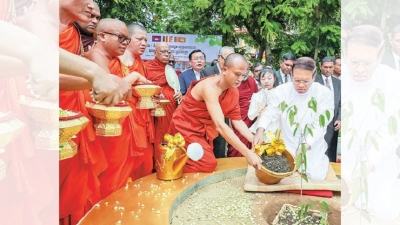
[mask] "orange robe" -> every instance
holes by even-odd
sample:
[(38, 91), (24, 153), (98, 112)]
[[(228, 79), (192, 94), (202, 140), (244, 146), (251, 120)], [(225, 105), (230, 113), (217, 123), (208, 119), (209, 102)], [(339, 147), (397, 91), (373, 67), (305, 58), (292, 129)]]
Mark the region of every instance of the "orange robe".
[[(181, 103), (174, 113), (171, 124), (168, 130), (168, 134), (174, 134), (180, 131), (186, 142), (186, 149), (190, 143), (198, 142), (204, 149), (204, 156), (198, 161), (193, 161), (189, 159), (183, 169), (184, 172), (212, 172), (217, 165), (217, 161), (214, 155), (213, 148), (213, 140), (219, 135), (211, 118), (204, 101), (199, 101), (193, 98), (191, 94), (191, 89), (199, 82), (210, 77), (206, 77), (198, 81), (193, 81)], [(228, 118), (232, 120), (241, 120), (240, 109), (238, 102), (239, 96), (237, 88), (229, 88), (222, 93), (219, 97), (219, 102), (225, 118)]]
[[(133, 97), (127, 101), (133, 110), (132, 114), (134, 118), (133, 123), (133, 142), (135, 154), (135, 158), (134, 162), (133, 171), (131, 174), (132, 181), (148, 175), (152, 173), (153, 167), (153, 157), (154, 129), (154, 124), (153, 119), (148, 109), (136, 109), (136, 104), (138, 101), (137, 97), (133, 96)], [(147, 72), (146, 68), (143, 63), (140, 56), (135, 56), (135, 60), (133, 65), (129, 66), (129, 72), (137, 72), (144, 76), (148, 79)]]
[[(135, 146), (133, 144), (133, 130), (134, 122), (133, 124), (134, 117), (132, 113), (127, 117), (126, 117), (122, 123), (122, 133), (120, 136), (112, 137), (107, 137), (99, 136), (97, 137), (101, 143), (104, 152), (107, 159), (108, 165), (107, 169), (100, 174), (99, 178), (101, 186), (101, 195), (103, 199), (126, 184), (135, 164), (134, 160), (136, 155), (134, 150)], [(119, 58), (115, 58), (110, 61), (109, 66), (110, 73), (122, 77), (126, 76), (129, 72), (128, 68), (120, 62)], [(88, 99), (89, 102), (92, 99)]]
[[(245, 123), (249, 128), (253, 123), (253, 121), (248, 118), (248, 112), (250, 104), (250, 101), (253, 94), (258, 92), (258, 87), (256, 82), (254, 78), (250, 77), (237, 88), (239, 92), (239, 101), (241, 116), (241, 118)], [(243, 155), (232, 146), (229, 143), (228, 146), (227, 156), (230, 157), (242, 157)], [(241, 141), (241, 142), (245, 144), (247, 148), (251, 149), (252, 145), (252, 143), (250, 142), (234, 128), (233, 129), (234, 133), (238, 136)]]
[(153, 60), (145, 62), (148, 74), (147, 80), (148, 79), (161, 87), (161, 92), (165, 98), (171, 102), (163, 109), (167, 112), (165, 116), (157, 117), (154, 118), (155, 124), (155, 137), (154, 148), (158, 152), (159, 146), (163, 140), (164, 136), (167, 132), (172, 119), (173, 114), (178, 105), (176, 101), (174, 100), (173, 96), (175, 92), (172, 88), (168, 85), (165, 73), (165, 66), (167, 65), (162, 63), (157, 60)]
[[(59, 161), (59, 210), (60, 224), (76, 224), (87, 211), (96, 203), (101, 200), (100, 193), (100, 183), (98, 179), (99, 174), (107, 168), (107, 163), (99, 141), (97, 141), (93, 128), (93, 122), (89, 121), (88, 125), (73, 139), (78, 147), (78, 153), (74, 157)], [(90, 121), (91, 117), (86, 109), (85, 104), (85, 94), (87, 95), (89, 91), (59, 91), (59, 104), (60, 108), (73, 111), (82, 112)], [(71, 26), (59, 34), (59, 47), (75, 54), (81, 54), (81, 47), (79, 34), (74, 26)]]

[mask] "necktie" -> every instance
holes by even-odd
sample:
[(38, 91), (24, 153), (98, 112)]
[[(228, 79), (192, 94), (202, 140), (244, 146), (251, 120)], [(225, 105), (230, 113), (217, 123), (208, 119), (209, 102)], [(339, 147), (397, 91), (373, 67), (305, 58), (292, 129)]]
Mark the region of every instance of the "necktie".
[(329, 90), (331, 90), (330, 83), (329, 84), (329, 79), (327, 78), (325, 78), (325, 86), (329, 88)]
[(288, 74), (286, 74), (285, 77), (285, 83), (289, 82), (288, 81)]

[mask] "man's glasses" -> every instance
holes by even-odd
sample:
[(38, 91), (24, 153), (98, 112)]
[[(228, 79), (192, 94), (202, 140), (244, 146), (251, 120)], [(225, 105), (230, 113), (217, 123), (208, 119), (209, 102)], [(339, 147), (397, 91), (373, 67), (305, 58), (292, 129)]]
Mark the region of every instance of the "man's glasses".
[(222, 55), (218, 55), (225, 61), (226, 60)]
[(165, 50), (159, 50), (161, 51), (157, 51), (161, 53), (161, 54), (165, 54), (170, 55), (171, 53), (171, 51)]
[(312, 80), (301, 80), (293, 79), (293, 82), (298, 85), (303, 82), (305, 84), (303, 85), (307, 85), (311, 84)]
[(254, 73), (258, 73), (262, 70), (254, 70)]
[(173, 60), (169, 60), (169, 64), (175, 64), (175, 61)]
[(108, 32), (101, 32), (103, 33), (113, 35), (118, 37), (118, 41), (121, 43), (124, 43), (122, 42), (127, 41), (127, 45), (128, 44), (131, 42), (131, 38), (128, 38), (122, 35), (118, 34), (116, 34)]

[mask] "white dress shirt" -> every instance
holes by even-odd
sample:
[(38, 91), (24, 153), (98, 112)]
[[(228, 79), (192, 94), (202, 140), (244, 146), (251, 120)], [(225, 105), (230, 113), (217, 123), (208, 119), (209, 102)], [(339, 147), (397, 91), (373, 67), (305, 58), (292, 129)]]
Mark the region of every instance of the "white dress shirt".
[(200, 72), (195, 71), (194, 69), (193, 71), (196, 77), (196, 80), (199, 80), (200, 78)]

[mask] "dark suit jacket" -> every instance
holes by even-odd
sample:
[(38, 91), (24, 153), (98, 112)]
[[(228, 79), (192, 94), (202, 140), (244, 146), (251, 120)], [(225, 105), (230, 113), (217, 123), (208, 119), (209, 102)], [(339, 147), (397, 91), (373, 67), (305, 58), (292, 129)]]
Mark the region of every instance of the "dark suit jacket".
[(274, 72), (277, 79), (275, 80), (274, 87), (276, 87), (281, 84), (283, 84), (282, 79), (280, 73), (280, 69), (279, 69)]
[(180, 86), (180, 90), (183, 96), (184, 95), (185, 95), (187, 91), (187, 90), (192, 82), (192, 81), (196, 81), (196, 77), (194, 72), (193, 69), (190, 69), (180, 74), (179, 78)]
[(384, 56), (383, 56), (381, 64), (384, 64), (396, 70), (397, 70), (395, 60), (393, 56), (392, 49), (389, 49), (389, 50), (385, 52)]
[[(332, 122), (334, 123), (337, 120), (341, 121), (341, 81), (333, 76), (332, 77), (332, 85), (334, 89), (334, 113)], [(324, 85), (323, 75), (319, 74), (317, 74), (315, 80), (315, 82), (317, 82), (323, 85)]]
[(218, 66), (216, 65), (215, 65), (211, 67), (206, 67), (200, 72), (200, 76), (201, 78), (212, 75), (217, 74), (219, 74)]

